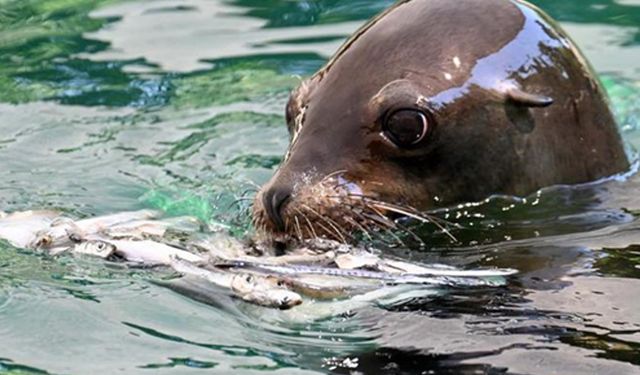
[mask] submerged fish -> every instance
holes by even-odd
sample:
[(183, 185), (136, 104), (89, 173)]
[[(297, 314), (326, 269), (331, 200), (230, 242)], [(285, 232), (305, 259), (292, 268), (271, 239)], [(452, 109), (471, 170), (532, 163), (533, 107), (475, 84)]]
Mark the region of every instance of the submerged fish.
[(172, 232), (182, 232), (186, 234), (197, 232), (201, 230), (202, 224), (199, 219), (189, 216), (181, 216), (160, 220), (138, 219), (113, 225), (99, 232), (105, 236), (114, 239), (137, 239), (160, 238), (164, 237), (171, 229)]
[(221, 287), (226, 288), (245, 301), (268, 307), (273, 307), (281, 309), (287, 309), (303, 303), (300, 295), (286, 288), (276, 277), (255, 275), (247, 273), (232, 273), (217, 269), (210, 270), (198, 267), (191, 263), (173, 256), (171, 264), (172, 268), (183, 275), (197, 276)]
[(106, 215), (83, 219), (76, 221), (75, 224), (81, 231), (89, 233), (96, 233), (100, 231), (119, 224), (130, 222), (136, 220), (146, 220), (158, 218), (163, 214), (160, 211), (144, 209), (145, 210), (129, 211), (113, 214)]

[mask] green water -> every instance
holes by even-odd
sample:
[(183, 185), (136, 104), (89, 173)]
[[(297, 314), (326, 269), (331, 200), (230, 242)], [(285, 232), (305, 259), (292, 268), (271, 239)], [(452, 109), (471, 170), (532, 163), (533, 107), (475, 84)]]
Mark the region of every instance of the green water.
[[(586, 186), (552, 188), (523, 201), (500, 197), (480, 206), (452, 208), (448, 217), (465, 225), (456, 234), (464, 243), (455, 246), (434, 235), (430, 251), (410, 252), (401, 247), (389, 251), (419, 260), (469, 266), (516, 267), (522, 272), (504, 288), (451, 290), (417, 298), (401, 306), (383, 309), (375, 306), (319, 320), (253, 307), (222, 296), (216, 307), (202, 304), (148, 282), (154, 271), (117, 268), (99, 261), (72, 258), (52, 259), (0, 243), (0, 373), (18, 374), (209, 373), (256, 373), (299, 374), (325, 372), (379, 374), (413, 373), (472, 374), (596, 374), (640, 373), (640, 223), (640, 178), (633, 175)], [(348, 35), (392, 1), (366, 0), (136, 0), (0, 0), (0, 211), (49, 207), (80, 217), (143, 208), (161, 208), (170, 216), (189, 214), (228, 228), (237, 237), (249, 230), (248, 198), (269, 178), (288, 144), (282, 111), (290, 89), (321, 66)], [(628, 0), (539, 0), (535, 2), (560, 21), (585, 52), (605, 82), (630, 149), (640, 145), (640, 3)]]

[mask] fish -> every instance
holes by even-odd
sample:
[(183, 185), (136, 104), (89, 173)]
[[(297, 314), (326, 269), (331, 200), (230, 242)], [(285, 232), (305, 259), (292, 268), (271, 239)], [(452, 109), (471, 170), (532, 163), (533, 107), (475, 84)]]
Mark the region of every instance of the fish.
[[(250, 316), (256, 320), (276, 324), (280, 324), (284, 322), (288, 324), (296, 324), (323, 323), (331, 325), (333, 321), (329, 319), (338, 316), (351, 315), (357, 311), (362, 311), (373, 306), (386, 307), (400, 306), (412, 300), (436, 298), (443, 295), (444, 291), (429, 285), (394, 285), (392, 286), (382, 286), (363, 293), (357, 294), (349, 298), (339, 299), (305, 299), (304, 303), (294, 308), (283, 311), (272, 309), (257, 309), (256, 306), (250, 304), (239, 306), (240, 312)], [(190, 285), (179, 291), (192, 296), (194, 287)]]
[(151, 266), (169, 266), (172, 262), (172, 257), (179, 257), (187, 261), (197, 263), (204, 262), (204, 258), (190, 252), (158, 242), (150, 240), (113, 240), (105, 238), (94, 238), (79, 243), (69, 248), (55, 248), (50, 251), (50, 255), (57, 255), (61, 253), (68, 252), (90, 255), (105, 259), (131, 262)]
[(259, 256), (253, 255), (256, 251), (251, 247), (232, 237), (218, 234), (204, 237), (190, 243), (187, 247), (194, 251), (205, 252), (210, 263), (221, 261), (235, 261), (240, 260), (248, 262), (275, 264), (281, 265), (292, 264), (303, 264), (307, 265), (314, 264), (328, 265), (335, 261), (336, 255), (335, 251), (324, 251), (319, 253), (304, 247), (291, 250), (286, 254), (277, 256), (263, 255)]
[(159, 238), (163, 238), (170, 229), (176, 231), (187, 233), (192, 232), (196, 232), (201, 230), (202, 224), (199, 219), (191, 216), (181, 216), (160, 220), (138, 219), (113, 225), (99, 232), (105, 236), (114, 239), (136, 239)]
[(381, 260), (380, 257), (368, 252), (362, 251), (356, 251), (358, 252), (347, 253), (338, 255), (335, 260), (335, 264), (341, 269), (377, 268)]
[(215, 267), (224, 267), (244, 269), (251, 269), (264, 272), (290, 276), (294, 277), (302, 275), (318, 275), (356, 279), (369, 279), (382, 281), (386, 284), (427, 284), (447, 286), (490, 286), (503, 284), (502, 277), (514, 274), (513, 270), (505, 270), (499, 269), (492, 273), (488, 270), (476, 271), (451, 270), (451, 275), (444, 270), (436, 270), (432, 273), (413, 274), (407, 273), (393, 273), (356, 269), (345, 269), (326, 267), (319, 267), (300, 265), (278, 265), (237, 261), (232, 261), (224, 263), (216, 264)]
[(401, 274), (417, 276), (436, 276), (459, 277), (481, 277), (510, 276), (516, 274), (518, 270), (506, 268), (501, 269), (461, 270), (450, 266), (439, 264), (431, 264), (427, 266), (386, 257), (382, 257), (370, 252), (354, 248), (351, 252), (337, 255), (335, 259), (335, 264), (341, 269), (359, 269), (364, 268), (392, 274)]
[(46, 210), (31, 210), (6, 214), (0, 220), (0, 237), (8, 242), (12, 245), (19, 248), (27, 248), (36, 236), (37, 233), (50, 227), (51, 223), (62, 214), (58, 211)]
[[(38, 249), (46, 249), (57, 248), (66, 246), (71, 247), (82, 239), (107, 231), (119, 225), (136, 221), (142, 221), (139, 225), (148, 224), (149, 219), (157, 218), (162, 214), (158, 211), (152, 210), (138, 210), (100, 216), (78, 220), (77, 221), (67, 217), (58, 217), (50, 223), (50, 226), (41, 230), (36, 233), (35, 238), (26, 245), (27, 248)], [(155, 223), (163, 223), (159, 221)], [(156, 224), (160, 226), (163, 224)]]
[(89, 233), (96, 233), (104, 229), (120, 224), (130, 222), (136, 220), (146, 220), (159, 218), (162, 214), (160, 211), (155, 210), (143, 209), (144, 210), (132, 211), (128, 211), (112, 214), (94, 217), (78, 220), (74, 223), (81, 231)]
[(75, 254), (82, 254), (94, 256), (105, 259), (108, 259), (116, 255), (116, 246), (112, 244), (105, 241), (96, 240), (92, 241), (88, 241), (80, 243), (75, 245), (72, 251)]
[(63, 251), (74, 245), (81, 232), (72, 219), (60, 216), (51, 221), (49, 227), (38, 231), (30, 242), (26, 246), (25, 248), (43, 250), (51, 250), (52, 252)]
[(280, 281), (277, 277), (256, 275), (248, 273), (233, 273), (220, 270), (210, 270), (199, 267), (190, 262), (184, 260), (174, 256), (170, 265), (177, 272), (184, 275), (196, 276), (206, 280), (216, 285), (229, 290), (236, 296), (247, 302), (258, 305), (281, 309), (289, 309), (302, 303), (302, 298), (299, 294), (288, 289)]
[(204, 262), (204, 258), (184, 250), (158, 242), (150, 240), (113, 240), (109, 239), (104, 241), (115, 246), (115, 254), (127, 261), (149, 265), (171, 265), (172, 261), (172, 257), (179, 257), (187, 261), (197, 263)]
[(458, 277), (475, 277), (479, 278), (486, 277), (494, 277), (499, 276), (503, 277), (517, 274), (518, 270), (507, 268), (496, 268), (472, 270), (461, 270), (454, 267), (438, 264), (432, 264), (428, 267), (402, 261), (390, 259), (382, 259), (378, 265), (377, 269), (384, 272), (404, 274), (437, 276)]
[(320, 275), (298, 275), (294, 277), (290, 277), (283, 275), (278, 275), (280, 283), (289, 289), (306, 297), (318, 300), (332, 300), (343, 299), (377, 289), (385, 285), (384, 284), (370, 279), (352, 279), (348, 280)]

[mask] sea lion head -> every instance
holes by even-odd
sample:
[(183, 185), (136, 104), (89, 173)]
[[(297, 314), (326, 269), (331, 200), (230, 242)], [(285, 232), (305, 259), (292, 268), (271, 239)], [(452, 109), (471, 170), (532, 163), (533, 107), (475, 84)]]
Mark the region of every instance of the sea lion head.
[[(571, 43), (536, 9), (524, 3), (505, 0), (474, 1), (470, 0), (412, 0), (400, 2), (358, 30), (322, 69), (294, 90), (286, 107), (286, 117), (290, 138), (290, 146), (279, 169), (255, 197), (253, 222), (260, 233), (277, 242), (314, 237), (326, 237), (347, 242), (353, 230), (369, 231), (373, 228), (393, 229), (393, 215), (418, 216), (419, 211), (451, 202), (477, 200), (495, 192), (524, 193), (548, 182), (536, 177), (537, 169), (529, 174), (517, 172), (527, 156), (520, 151), (540, 119), (554, 115), (551, 104), (557, 95), (591, 84), (588, 69), (581, 64)], [(540, 154), (553, 152), (541, 145)]]

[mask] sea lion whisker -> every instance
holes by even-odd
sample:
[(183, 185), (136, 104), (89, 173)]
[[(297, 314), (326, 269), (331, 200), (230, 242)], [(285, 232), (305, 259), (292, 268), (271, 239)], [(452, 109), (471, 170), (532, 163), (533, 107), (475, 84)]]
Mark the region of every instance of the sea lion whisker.
[(240, 193), (240, 196), (243, 197), (248, 194), (253, 193), (255, 193), (254, 194), (259, 192), (260, 188), (256, 185), (255, 187), (249, 188), (248, 188), (244, 190)]
[(415, 219), (424, 223), (429, 223), (433, 224), (455, 242), (459, 242), (457, 238), (451, 234), (449, 230), (439, 223), (433, 220), (429, 220), (429, 219), (421, 215), (410, 212), (394, 206), (376, 202), (377, 203), (372, 203), (380, 208), (384, 209)]
[[(354, 183), (350, 181), (343, 181), (341, 182), (337, 182), (335, 185), (331, 186), (332, 189), (337, 191), (339, 189), (343, 187)], [(346, 194), (348, 195), (352, 195), (356, 196), (360, 195), (360, 194), (349, 192), (347, 190)]]
[[(312, 208), (307, 205), (303, 205), (303, 209), (304, 208), (308, 210), (314, 214), (319, 218), (324, 221), (334, 229), (336, 233), (343, 243), (347, 242), (345, 237), (342, 235), (343, 231), (339, 229), (340, 228), (333, 224), (336, 222), (330, 218), (324, 216)], [(352, 239), (354, 238), (349, 235), (347, 236), (351, 237)]]
[(369, 230), (355, 220), (345, 215), (344, 220), (353, 225), (359, 229), (368, 239), (370, 241), (374, 240), (373, 239), (371, 235)]
[(385, 226), (396, 229), (396, 223), (390, 220), (382, 213), (373, 207), (369, 205), (356, 205), (352, 203), (344, 202), (343, 204), (350, 208), (355, 209), (363, 209), (369, 210), (374, 212), (379, 217), (372, 217), (366, 218), (360, 213), (354, 210), (353, 213), (357, 215), (361, 218), (365, 220), (372, 220), (382, 224)]
[(337, 170), (328, 174), (322, 178), (323, 179), (319, 182), (322, 183), (333, 177), (342, 173), (344, 173), (348, 171), (344, 169), (340, 169), (342, 170)]
[[(346, 242), (344, 238), (337, 232), (335, 232), (335, 230), (330, 228), (319, 222), (317, 222), (317, 225), (324, 229), (327, 234), (332, 235), (330, 236), (335, 238), (334, 239), (343, 243), (345, 243)], [(339, 235), (337, 237), (334, 233), (334, 232)]]
[(249, 183), (247, 184), (252, 185), (252, 188), (246, 190), (245, 192), (254, 190), (255, 188), (255, 192), (256, 192), (260, 191), (262, 187), (253, 181), (251, 180), (246, 180), (243, 182)]
[[(398, 236), (395, 234), (394, 230), (397, 229), (396, 224), (392, 222), (393, 226), (389, 226), (389, 224), (383, 222), (383, 224), (387, 224), (380, 227), (384, 232), (388, 234), (396, 240), (399, 245), (404, 247), (408, 247), (406, 243)], [(379, 222), (379, 217), (371, 216), (366, 213), (358, 213), (359, 216), (366, 219), (367, 218), (374, 221)]]
[(313, 235), (314, 238), (319, 238), (313, 227), (312, 223), (311, 222), (308, 218), (306, 214), (299, 209), (295, 207), (295, 211), (299, 213), (306, 222), (307, 226), (309, 230)]
[[(409, 234), (422, 245), (426, 245), (423, 239), (410, 229), (406, 226), (400, 224), (390, 220), (381, 212), (374, 207), (376, 206), (368, 205), (364, 207), (369, 209), (378, 215), (379, 221), (377, 222), (384, 220), (387, 227), (395, 229), (398, 227), (403, 230)], [(357, 206), (349, 205), (350, 207), (354, 208)], [(377, 200), (373, 200), (375, 201), (371, 203), (380, 202)], [(351, 221), (352, 224), (358, 222)], [(369, 203), (364, 200), (363, 201), (365, 203)], [(358, 224), (357, 226), (362, 229)], [(369, 198), (370, 200), (374, 199)]]
[(396, 229), (397, 227), (397, 223), (390, 219), (376, 208), (377, 207), (370, 205), (366, 205), (368, 206), (364, 206), (369, 210), (374, 212), (373, 213), (377, 215), (377, 219), (384, 222), (389, 228)]
[[(452, 225), (458, 228), (461, 228), (457, 223), (453, 223), (448, 221), (426, 213), (420, 211), (408, 205), (401, 205), (388, 202), (382, 201), (371, 196), (360, 194), (352, 194), (350, 193), (346, 196), (352, 197), (356, 197), (360, 199), (364, 202), (370, 201), (370, 203), (387, 206), (379, 208), (387, 209), (391, 211), (391, 207), (404, 211), (411, 213), (413, 215), (420, 217), (425, 220), (417, 219), (422, 221), (426, 220), (435, 225), (440, 229), (447, 232), (447, 229), (443, 227), (443, 223), (447, 225)], [(407, 216), (412, 217), (412, 216), (404, 214)], [(395, 211), (393, 212), (400, 213)]]
[(413, 231), (408, 227), (398, 223), (396, 223), (400, 229), (408, 233), (412, 237), (420, 243), (420, 246), (426, 246), (426, 242), (419, 236)]
[(254, 199), (251, 197), (241, 197), (236, 199), (228, 205), (227, 210), (231, 209), (232, 207), (236, 205), (240, 202), (245, 201), (251, 201)]
[(444, 225), (450, 225), (460, 228), (461, 226), (456, 223), (453, 223), (430, 214), (418, 211), (418, 210), (410, 206), (403, 206), (396, 204), (380, 201), (376, 201), (376, 203), (381, 205), (388, 206), (387, 209), (391, 207), (412, 213), (412, 214), (420, 217), (430, 222), (435, 225), (440, 229), (445, 230)]
[(302, 231), (300, 225), (297, 215), (294, 215), (294, 220), (295, 226), (294, 226), (296, 230), (298, 236), (298, 240), (302, 241), (303, 239)]
[(377, 216), (372, 214), (368, 212), (355, 212), (356, 215), (363, 220), (368, 220), (374, 222), (378, 224), (378, 228), (380, 228), (393, 237), (394, 237), (399, 244), (406, 247), (406, 245), (394, 232), (397, 228), (397, 224), (394, 222), (389, 220), (386, 216), (382, 215)]
[(424, 219), (436, 224), (435, 222), (443, 222), (447, 224), (453, 225), (454, 224), (430, 214), (422, 212), (410, 206), (406, 205), (401, 205), (382, 201), (376, 200), (371, 202), (379, 205), (384, 205), (386, 209), (393, 208), (409, 212), (414, 215), (419, 216)]

